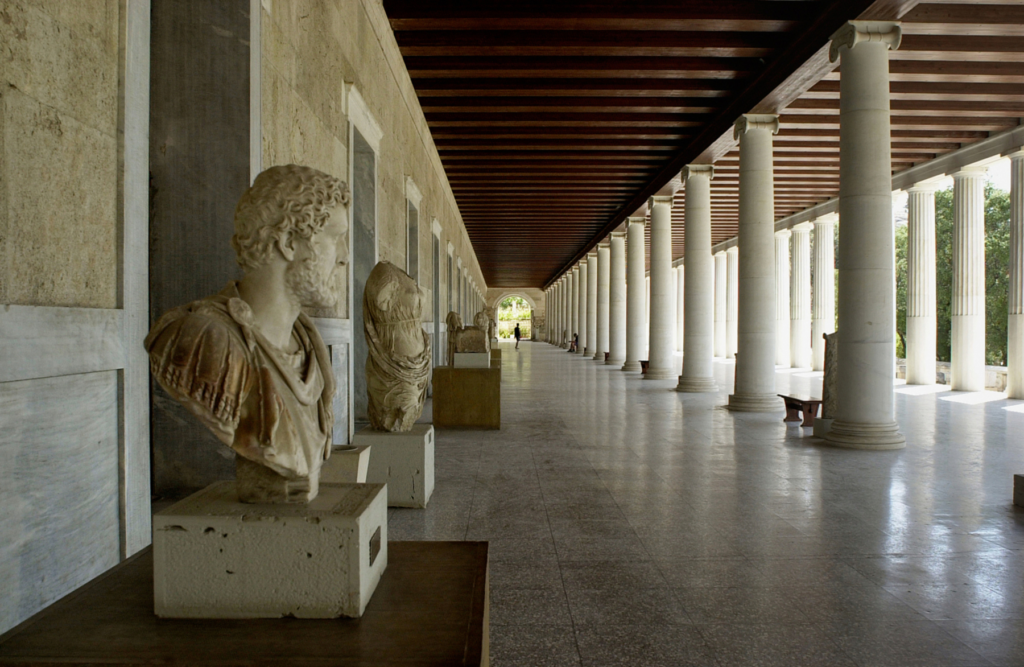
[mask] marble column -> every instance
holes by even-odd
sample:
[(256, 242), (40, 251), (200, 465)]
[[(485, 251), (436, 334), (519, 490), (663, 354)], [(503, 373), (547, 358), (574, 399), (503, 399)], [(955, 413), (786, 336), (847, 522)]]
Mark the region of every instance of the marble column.
[(597, 305), (598, 283), (598, 252), (594, 250), (587, 254), (588, 265), (587, 302), (587, 339), (585, 355), (592, 358), (595, 354), (597, 345)]
[(735, 359), (737, 349), (738, 297), (738, 277), (739, 273), (738, 248), (734, 246), (726, 250), (727, 276), (726, 317), (726, 358)]
[(650, 265), (650, 348), (648, 353), (649, 367), (643, 379), (652, 380), (677, 379), (678, 373), (674, 365), (672, 333), (674, 317), (672, 298), (671, 254), (672, 216), (673, 193), (652, 196), (648, 202), (651, 218)]
[(952, 390), (957, 391), (983, 391), (985, 387), (985, 259), (984, 201), (985, 168), (965, 168), (953, 174), (954, 186), (953, 289), (951, 315), (952, 324), (951, 349)]
[(573, 336), (579, 334), (579, 302), (580, 298), (579, 281), (579, 269), (577, 265), (572, 270), (570, 279), (572, 287), (571, 302), (571, 322), (569, 336), (570, 343), (573, 339)]
[(803, 223), (792, 227), (791, 253), (790, 308), (791, 313), (790, 332), (790, 359), (792, 368), (811, 368), (811, 280), (810, 223)]
[(598, 245), (598, 278), (597, 309), (597, 344), (594, 359), (603, 363), (605, 359), (605, 353), (609, 351), (610, 292), (610, 245), (607, 241)]
[(936, 383), (937, 312), (936, 293), (935, 185), (915, 185), (907, 190), (908, 195), (907, 287), (906, 378), (907, 384), (931, 385)]
[(678, 272), (676, 267), (672, 267), (670, 272), (671, 296), (671, 308), (672, 316), (671, 320), (672, 342), (671, 349), (673, 353), (678, 350), (677, 343), (677, 338), (682, 334), (677, 329), (677, 313), (678, 295), (677, 291), (678, 283)]
[(685, 242), (684, 287), (685, 327), (683, 331), (684, 349), (682, 372), (676, 390), (682, 392), (717, 392), (713, 374), (714, 261), (711, 252), (711, 211), (710, 182), (713, 177), (713, 167), (709, 165), (688, 165), (682, 173), (685, 190), (685, 215), (684, 238)]
[(1011, 206), (1010, 255), (1009, 269), (1008, 320), (1007, 396), (1012, 399), (1024, 399), (1024, 151), (1011, 153), (1011, 183), (1010, 188)]
[(572, 297), (573, 291), (572, 274), (571, 270), (566, 273), (564, 286), (565, 296), (563, 308), (564, 338), (562, 347), (567, 350), (573, 333), (572, 326)]
[(728, 282), (727, 259), (725, 251), (720, 251), (714, 255), (714, 357), (725, 358), (727, 353), (727, 306)]
[(586, 353), (588, 318), (589, 282), (589, 263), (587, 258), (583, 258), (579, 264), (579, 334), (579, 341), (577, 353), (584, 356)]
[(841, 58), (840, 105), (840, 182), (839, 212), (842, 228), (838, 262), (840, 283), (838, 308), (839, 356), (837, 387), (837, 413), (825, 441), (843, 447), (877, 450), (904, 448), (905, 441), (894, 418), (894, 386), (893, 367), (895, 355), (894, 298), (895, 263), (892, 218), (891, 148), (888, 61), (888, 49), (898, 47), (901, 37), (900, 24), (888, 22), (855, 21), (847, 23), (833, 35), (829, 52), (832, 63)]
[(566, 323), (565, 319), (566, 295), (566, 290), (567, 282), (565, 276), (559, 281), (558, 298), (558, 333), (557, 346), (565, 348), (565, 337)]
[(778, 115), (746, 114), (735, 123), (734, 135), (739, 140), (740, 156), (739, 179), (739, 225), (738, 244), (743, 260), (739, 268), (739, 303), (737, 356), (734, 391), (729, 398), (729, 410), (752, 412), (774, 412), (783, 408), (775, 390), (775, 290), (774, 239), (773, 136), (779, 129)]
[(610, 365), (622, 366), (626, 359), (627, 296), (626, 291), (626, 232), (613, 232), (610, 236), (609, 317), (609, 357), (606, 363)]
[(790, 239), (792, 234), (791, 230), (783, 230), (776, 233), (775, 238), (776, 299), (776, 338), (775, 365), (786, 368), (790, 367), (790, 281)]
[(645, 344), (643, 356), (645, 360), (649, 359), (650, 347), (649, 335), (650, 329), (651, 302), (650, 297), (650, 278), (649, 274), (645, 278), (645, 329), (644, 344)]
[(685, 330), (684, 326), (685, 320), (684, 316), (685, 300), (685, 265), (681, 264), (676, 268), (676, 279), (677, 283), (676, 288), (676, 352), (683, 352)]
[(626, 360), (622, 367), (622, 371), (641, 371), (640, 363), (644, 350), (644, 341), (646, 337), (645, 320), (645, 216), (635, 216), (627, 218), (627, 250), (628, 254), (627, 271), (627, 319)]
[(817, 219), (814, 223), (814, 262), (812, 280), (812, 369), (816, 371), (824, 371), (824, 334), (835, 332), (835, 273), (834, 250), (834, 225), (838, 218), (837, 214), (829, 214)]

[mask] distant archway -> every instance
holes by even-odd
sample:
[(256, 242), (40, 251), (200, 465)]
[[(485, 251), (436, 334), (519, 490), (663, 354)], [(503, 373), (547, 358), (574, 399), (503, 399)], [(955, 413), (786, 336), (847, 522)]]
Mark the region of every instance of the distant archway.
[(497, 299), (495, 309), (498, 322), (498, 339), (509, 340), (514, 339), (514, 329), (518, 323), (522, 339), (531, 339), (533, 331), (533, 316), (534, 306), (529, 298), (524, 295), (512, 293)]

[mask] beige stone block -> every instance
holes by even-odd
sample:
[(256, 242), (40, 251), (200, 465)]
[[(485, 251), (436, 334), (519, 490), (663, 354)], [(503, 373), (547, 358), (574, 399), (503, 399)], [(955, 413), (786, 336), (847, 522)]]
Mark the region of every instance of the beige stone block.
[(110, 136), (116, 134), (118, 101), (118, 48), (117, 33), (119, 22), (117, 4), (104, 0), (84, 0), (80, 2), (38, 1), (4, 2), (0, 24), (0, 44), (5, 45), (0, 77), (10, 85), (28, 96)]
[(369, 446), (344, 445), (333, 447), (331, 457), (326, 460), (321, 468), (320, 479), (320, 484), (333, 483), (366, 483), (371, 450)]
[(435, 452), (434, 429), (432, 425), (417, 423), (409, 432), (387, 432), (364, 428), (355, 435), (354, 441), (357, 445), (370, 447), (370, 460), (367, 478), (368, 483), (386, 484), (388, 488), (388, 506), (395, 507), (425, 508), (432, 494), (435, 484), (434, 456)]
[(2, 300), (7, 303), (30, 305), (96, 307), (112, 308), (117, 306), (118, 227), (117, 214), (117, 140), (15, 90), (2, 90), (3, 164), (6, 215), (5, 228), (0, 228), (1, 251), (4, 258)]
[(500, 429), (501, 421), (500, 398), (500, 383), (501, 373), (499, 368), (454, 368), (445, 366), (435, 368), (433, 375), (433, 402), (432, 406), (434, 423), (437, 428), (455, 428)]
[(363, 613), (387, 564), (387, 491), (383, 484), (325, 484), (310, 504), (240, 504), (233, 480), (215, 483), (154, 516), (154, 610), (157, 616), (173, 618), (272, 618), (288, 616), (312, 618), (358, 617)]

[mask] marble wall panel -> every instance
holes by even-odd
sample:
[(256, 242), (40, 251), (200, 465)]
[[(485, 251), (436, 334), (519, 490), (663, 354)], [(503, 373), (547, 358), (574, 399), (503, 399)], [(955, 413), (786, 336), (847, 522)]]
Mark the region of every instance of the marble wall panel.
[(108, 371), (33, 380), (0, 383), (0, 458), (3, 462), (0, 490), (0, 620), (0, 634), (117, 563), (120, 551), (118, 429), (118, 371)]

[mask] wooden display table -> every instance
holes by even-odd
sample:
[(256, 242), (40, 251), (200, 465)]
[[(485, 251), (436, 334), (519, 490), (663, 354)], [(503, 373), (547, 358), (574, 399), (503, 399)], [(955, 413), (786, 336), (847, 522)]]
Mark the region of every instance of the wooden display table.
[(429, 665), (488, 666), (489, 607), (486, 542), (390, 542), (388, 566), (363, 616), (358, 619), (308, 620), (286, 619), (235, 620), (159, 619), (153, 613), (153, 556), (148, 548), (0, 637), (0, 665), (249, 665), (318, 665), (322, 667), (360, 667), (383, 664), (422, 667)]
[(806, 427), (813, 427), (822, 399), (803, 396), (794, 396), (778, 394), (779, 397), (783, 399), (787, 413), (784, 422), (801, 421), (800, 413), (802, 412), (803, 418), (801, 426)]
[(500, 366), (492, 363), (492, 368), (456, 368), (445, 366), (436, 367), (433, 371), (433, 391), (432, 416), (434, 427), (439, 428), (499, 429), (501, 425), (500, 393), (501, 373)]

